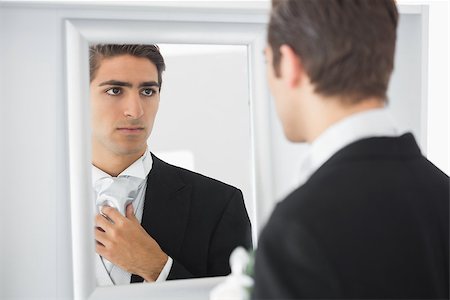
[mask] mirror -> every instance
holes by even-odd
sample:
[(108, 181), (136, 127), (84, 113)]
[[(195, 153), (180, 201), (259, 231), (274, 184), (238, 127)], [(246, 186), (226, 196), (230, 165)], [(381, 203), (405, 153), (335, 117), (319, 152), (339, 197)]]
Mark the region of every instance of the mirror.
[[(236, 247), (252, 248), (251, 227), (243, 199), (252, 199), (250, 165), (251, 157), (250, 120), (247, 61), (247, 47), (241, 46), (163, 44), (159, 50), (153, 45), (104, 45), (91, 45), (90, 72), (90, 86), (93, 171), (92, 175), (96, 215), (101, 210), (104, 218), (95, 218), (96, 253), (95, 257), (96, 277), (98, 286), (122, 285), (143, 280), (154, 281), (229, 275), (229, 256)], [(120, 214), (102, 211), (104, 205), (117, 208)], [(159, 79), (157, 68), (163, 69), (161, 58), (165, 61), (166, 70)], [(127, 203), (132, 203), (135, 216), (128, 211)], [(174, 168), (165, 163), (179, 166), (195, 172)], [(145, 151), (147, 147), (153, 155)]]
[[(167, 71), (164, 75), (160, 107), (149, 143), (150, 150), (176, 165), (179, 157), (189, 158), (186, 167), (240, 188), (245, 195), (245, 202), (252, 225), (252, 233), (254, 244), (259, 229), (258, 220), (272, 199), (270, 177), (270, 146), (267, 127), (267, 107), (265, 101), (269, 101), (264, 75), (263, 49), (265, 45), (265, 23), (228, 23), (214, 22), (199, 19), (201, 21), (178, 22), (119, 20), (66, 20), (66, 34), (67, 88), (68, 92), (72, 230), (74, 271), (74, 290), (76, 298), (97, 298), (100, 292), (103, 298), (107, 294), (113, 295), (119, 287), (103, 287), (99, 290), (95, 285), (93, 223), (91, 169), (90, 113), (88, 103), (85, 99), (89, 98), (88, 49), (90, 44), (106, 43), (125, 44), (158, 44), (167, 61)], [(187, 81), (192, 74), (189, 70), (198, 58), (208, 61), (203, 72), (196, 72), (196, 76), (205, 76), (200, 80)], [(154, 288), (158, 284), (119, 286), (132, 294), (140, 295), (143, 289)], [(213, 82), (211, 72), (219, 73), (220, 80)], [(206, 286), (218, 278), (199, 280)], [(185, 94), (186, 90), (194, 90), (198, 98)], [(177, 118), (181, 122), (173, 122), (174, 114), (178, 114)], [(245, 171), (231, 172), (236, 167)], [(174, 284), (167, 281), (160, 286)], [(225, 133), (225, 127), (233, 128)], [(185, 53), (180, 56), (180, 48)], [(254, 204), (258, 197), (258, 207)], [(192, 56), (186, 60), (187, 53)], [(152, 31), (147, 28), (159, 28)], [(196, 52), (197, 59), (191, 53)], [(194, 113), (196, 121), (192, 123)], [(163, 53), (166, 48), (169, 54)], [(217, 32), (223, 33), (218, 37)]]

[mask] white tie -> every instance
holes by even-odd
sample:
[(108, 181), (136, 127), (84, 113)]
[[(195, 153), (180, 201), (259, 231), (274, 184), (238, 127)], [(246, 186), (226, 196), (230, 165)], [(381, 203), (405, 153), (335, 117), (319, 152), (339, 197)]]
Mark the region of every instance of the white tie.
[(137, 177), (129, 176), (120, 176), (118, 177), (108, 177), (102, 178), (96, 182), (95, 189), (97, 193), (96, 205), (100, 212), (101, 206), (110, 206), (115, 208), (124, 216), (126, 216), (126, 207), (136, 198), (138, 190), (140, 186), (145, 180)]
[[(118, 177), (105, 177), (98, 180), (95, 184), (95, 189), (97, 193), (96, 206), (99, 212), (101, 212), (101, 206), (108, 206), (116, 208), (123, 216), (126, 216), (126, 207), (135, 200), (140, 186), (144, 183), (144, 179), (132, 176), (123, 175)], [(102, 258), (103, 263), (109, 275), (113, 270), (114, 265), (111, 262), (104, 258)], [(134, 205), (135, 210), (138, 205)]]

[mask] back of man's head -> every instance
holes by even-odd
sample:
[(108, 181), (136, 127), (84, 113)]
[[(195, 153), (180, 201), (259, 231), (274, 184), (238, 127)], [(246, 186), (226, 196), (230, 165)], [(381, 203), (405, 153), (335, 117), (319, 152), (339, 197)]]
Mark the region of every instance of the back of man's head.
[(90, 74), (90, 82), (94, 79), (97, 71), (100, 65), (102, 59), (109, 58), (122, 55), (129, 55), (142, 58), (146, 58), (150, 61), (156, 66), (158, 73), (158, 79), (161, 90), (162, 80), (162, 73), (165, 69), (165, 64), (163, 56), (161, 54), (157, 45), (131, 44), (96, 44), (90, 46), (89, 50)]
[(329, 97), (338, 97), (350, 103), (355, 103), (368, 98), (376, 98), (387, 100), (386, 94), (391, 73), (393, 69), (398, 13), (394, 0), (273, 0), (273, 6), (268, 33), (268, 41), (273, 51), (273, 62), (275, 70), (278, 76), (280, 59), (280, 46), (285, 44), (291, 47), (300, 58), (303, 66), (317, 93)]

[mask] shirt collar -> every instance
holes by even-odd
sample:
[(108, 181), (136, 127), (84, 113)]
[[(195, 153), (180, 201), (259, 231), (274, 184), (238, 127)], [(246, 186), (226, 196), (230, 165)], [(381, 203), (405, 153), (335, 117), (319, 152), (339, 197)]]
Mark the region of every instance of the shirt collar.
[(322, 165), (338, 151), (348, 145), (358, 140), (371, 137), (392, 136), (398, 136), (399, 134), (397, 127), (386, 108), (373, 109), (351, 115), (336, 123), (327, 129), (310, 145), (309, 152), (302, 165), (302, 170), (301, 185)]
[[(139, 158), (132, 164), (119, 174), (117, 177), (124, 176), (131, 176), (140, 178), (145, 179), (151, 170), (153, 162), (150, 152), (147, 148), (143, 155)], [(107, 177), (113, 177), (102, 170), (92, 165), (92, 181), (93, 187), (96, 182), (100, 179)]]

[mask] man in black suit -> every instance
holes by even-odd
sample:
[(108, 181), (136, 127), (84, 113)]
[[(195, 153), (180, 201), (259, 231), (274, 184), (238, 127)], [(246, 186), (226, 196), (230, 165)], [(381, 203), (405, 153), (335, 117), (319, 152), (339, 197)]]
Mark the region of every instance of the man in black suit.
[(229, 255), (236, 246), (252, 247), (250, 222), (245, 207), (241, 191), (234, 187), (199, 174), (165, 163), (148, 151), (147, 143), (159, 105), (159, 95), (165, 63), (156, 45), (95, 45), (90, 47), (90, 85), (92, 116), (92, 146), (93, 182), (98, 209), (95, 222), (97, 284), (102, 285), (112, 285), (136, 282), (226, 275), (230, 273)]
[(344, 298), (398, 298), (421, 299), (449, 297), (449, 177), (427, 160), (421, 153), (411, 133), (400, 135), (384, 107), (387, 102), (386, 92), (393, 67), (398, 16), (394, 0), (347, 0), (273, 0), (266, 53), (269, 83), (285, 134), (290, 141), (310, 143), (310, 151), (303, 165), (303, 175), (299, 187), (278, 204), (260, 237), (255, 262), (255, 284), (252, 298), (259, 299)]

